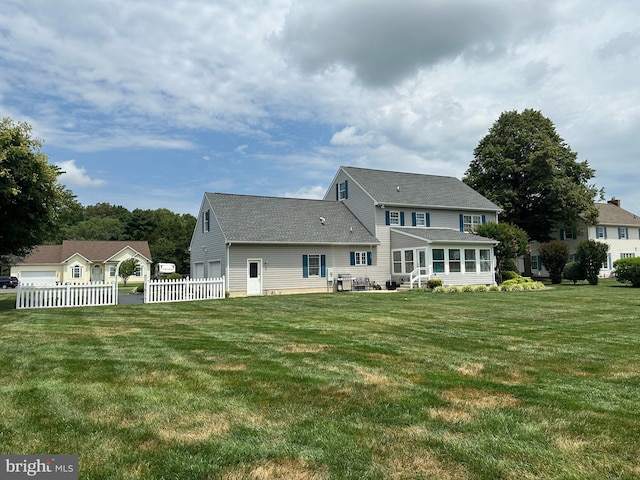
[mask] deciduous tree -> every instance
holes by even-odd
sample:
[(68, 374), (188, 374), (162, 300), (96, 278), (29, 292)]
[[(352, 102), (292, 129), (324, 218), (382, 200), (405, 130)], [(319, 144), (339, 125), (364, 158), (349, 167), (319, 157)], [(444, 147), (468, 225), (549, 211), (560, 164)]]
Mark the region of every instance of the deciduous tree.
[(598, 192), (596, 187), (588, 183), (594, 176), (595, 172), (586, 161), (578, 162), (577, 155), (557, 132), (553, 123), (536, 110), (526, 109), (521, 113), (514, 111), (503, 112), (474, 150), (474, 158), (464, 176), (463, 181), (504, 209), (500, 219), (518, 226), (527, 232), (531, 240), (545, 242), (551, 238), (551, 231), (558, 226), (574, 227), (580, 217), (592, 224), (596, 223), (598, 214), (594, 202)]
[(24, 256), (35, 246), (44, 242), (55, 228), (58, 212), (63, 200), (64, 187), (57, 183), (57, 178), (61, 172), (59, 168), (48, 163), (48, 156), (41, 151), (42, 141), (31, 137), (31, 127), (26, 123), (15, 124), (9, 118), (3, 118), (0, 123), (0, 258), (11, 255)]

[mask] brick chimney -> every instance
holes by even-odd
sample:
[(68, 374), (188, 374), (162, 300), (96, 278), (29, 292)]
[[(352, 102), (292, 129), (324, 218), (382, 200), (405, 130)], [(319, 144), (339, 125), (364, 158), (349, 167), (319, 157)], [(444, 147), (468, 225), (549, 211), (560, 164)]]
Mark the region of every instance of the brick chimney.
[(618, 207), (621, 207), (621, 203), (619, 199), (616, 199), (615, 197), (611, 197), (613, 198), (606, 203), (612, 204)]

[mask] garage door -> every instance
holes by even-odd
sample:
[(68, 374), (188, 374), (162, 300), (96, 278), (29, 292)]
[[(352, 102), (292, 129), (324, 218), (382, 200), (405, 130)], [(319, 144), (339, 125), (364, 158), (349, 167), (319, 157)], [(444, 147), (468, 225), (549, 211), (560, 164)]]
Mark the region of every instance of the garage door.
[(19, 280), (22, 283), (30, 283), (41, 284), (55, 284), (56, 280), (56, 271), (30, 271), (28, 272), (21, 272)]

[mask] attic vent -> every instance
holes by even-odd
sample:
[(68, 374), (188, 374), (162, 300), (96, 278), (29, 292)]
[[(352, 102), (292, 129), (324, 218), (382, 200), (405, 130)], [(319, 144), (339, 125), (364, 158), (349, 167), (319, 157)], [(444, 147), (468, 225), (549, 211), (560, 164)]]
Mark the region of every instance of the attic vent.
[(400, 187), (398, 184), (396, 187), (396, 191), (399, 192), (400, 191)]

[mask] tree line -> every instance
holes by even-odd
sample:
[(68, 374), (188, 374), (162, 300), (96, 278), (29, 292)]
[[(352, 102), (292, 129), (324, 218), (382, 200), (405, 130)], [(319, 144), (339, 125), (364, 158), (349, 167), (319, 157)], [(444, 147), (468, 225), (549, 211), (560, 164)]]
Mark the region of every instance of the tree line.
[(106, 203), (84, 206), (77, 202), (73, 196), (67, 194), (64, 205), (61, 209), (56, 226), (52, 233), (43, 243), (47, 244), (59, 244), (64, 240), (99, 240), (148, 241), (154, 263), (162, 262), (175, 263), (177, 271), (183, 274), (189, 274), (190, 264), (189, 246), (197, 218), (189, 214), (178, 214), (164, 208), (152, 210), (135, 209), (131, 211), (122, 206)]

